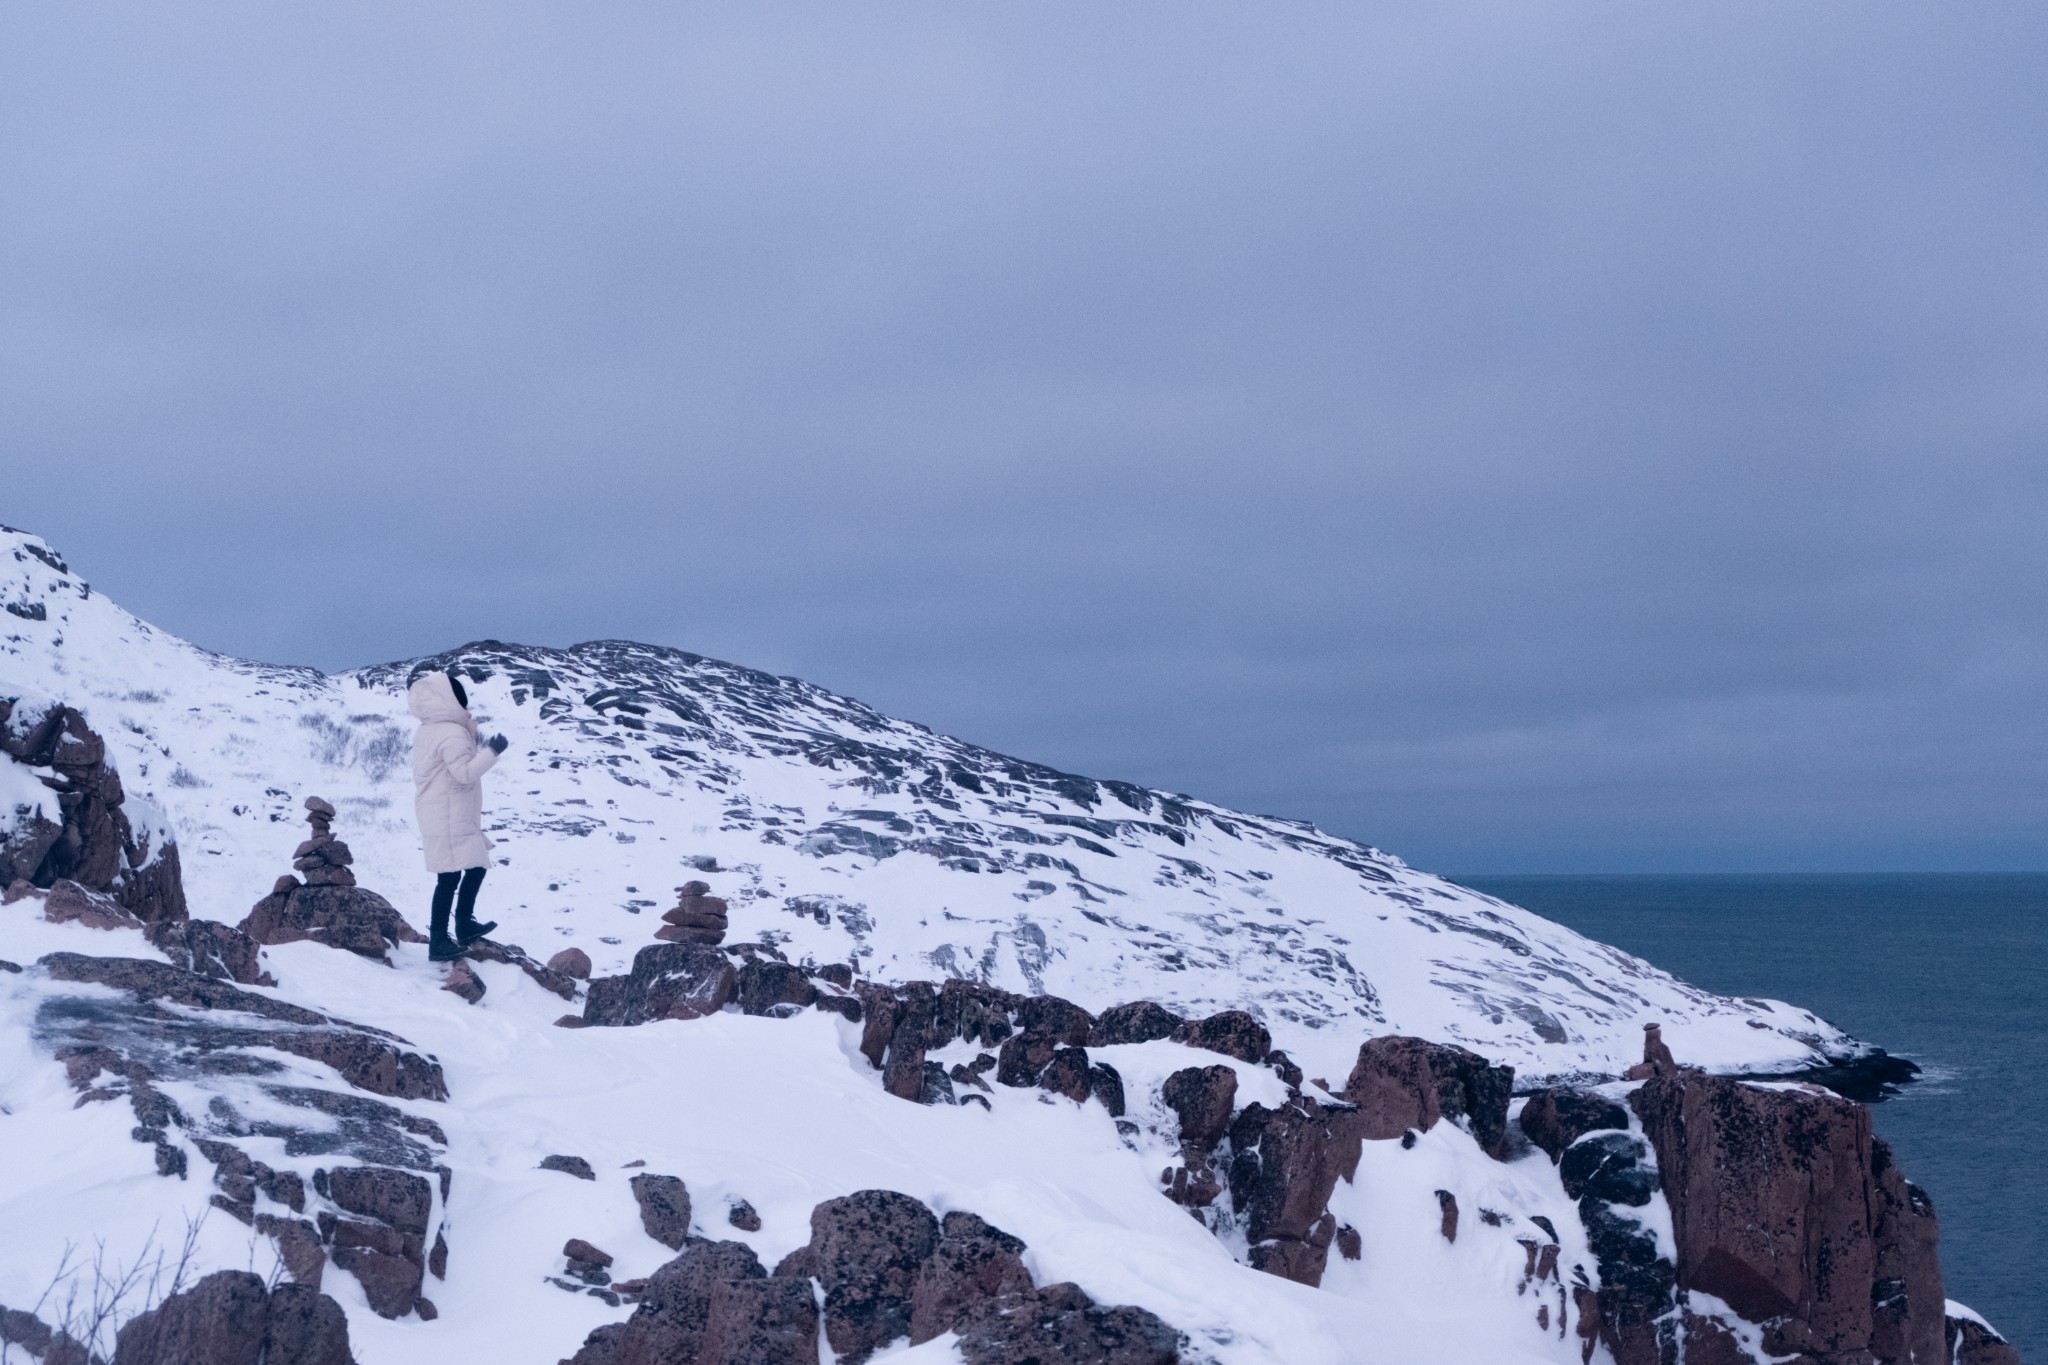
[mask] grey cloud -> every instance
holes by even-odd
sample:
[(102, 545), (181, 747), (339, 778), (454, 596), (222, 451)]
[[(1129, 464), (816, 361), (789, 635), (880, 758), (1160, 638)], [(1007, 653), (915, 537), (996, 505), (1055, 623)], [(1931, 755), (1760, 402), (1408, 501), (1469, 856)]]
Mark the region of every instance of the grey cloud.
[(2048, 324), (2039, 8), (1459, 6), (939, 8), (380, 6), (233, 11), (176, 5), (15, 14), (0, 23), (0, 392), (7, 521), (42, 530), (129, 607), (212, 648), (336, 668), (488, 635), (550, 642), (632, 635), (799, 674), (976, 740), (1069, 766), (1308, 817), (1437, 868), (2048, 866), (2039, 808)]

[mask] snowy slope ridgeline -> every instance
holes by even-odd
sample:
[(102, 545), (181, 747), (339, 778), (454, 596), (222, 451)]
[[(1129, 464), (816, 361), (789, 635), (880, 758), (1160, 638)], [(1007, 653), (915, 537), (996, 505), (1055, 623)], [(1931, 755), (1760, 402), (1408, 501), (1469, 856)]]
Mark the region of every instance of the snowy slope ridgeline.
[[(794, 960), (847, 961), (877, 979), (971, 977), (1017, 991), (1057, 993), (1090, 1007), (1150, 997), (1191, 1015), (1242, 1007), (1312, 1071), (1342, 1074), (1364, 1036), (1398, 1032), (1456, 1042), (1518, 1068), (1522, 1080), (1614, 1076), (1640, 1057), (1642, 1023), (1657, 1020), (1680, 1059), (1727, 1071), (1786, 1071), (1864, 1052), (1863, 1046), (1802, 1009), (1702, 992), (1627, 954), (1301, 822), (1234, 812), (1187, 796), (1081, 777), (980, 749), (811, 685), (665, 648), (606, 640), (559, 650), (482, 642), (425, 661), (463, 669), (481, 726), (513, 741), (486, 789), (496, 857), (485, 905), (532, 949), (583, 946), (603, 973), (623, 969), (680, 880), (701, 876), (733, 904), (733, 939), (773, 942)], [(181, 844), (191, 913), (234, 923), (270, 886), (300, 835), (298, 800), (313, 792), (335, 801), (362, 880), (423, 921), (424, 886), (411, 819), (404, 685), (420, 660), (333, 674), (226, 659), (156, 630), (97, 593), (34, 535), (0, 532), (0, 688), (59, 698), (87, 714), (131, 793), (160, 810)]]

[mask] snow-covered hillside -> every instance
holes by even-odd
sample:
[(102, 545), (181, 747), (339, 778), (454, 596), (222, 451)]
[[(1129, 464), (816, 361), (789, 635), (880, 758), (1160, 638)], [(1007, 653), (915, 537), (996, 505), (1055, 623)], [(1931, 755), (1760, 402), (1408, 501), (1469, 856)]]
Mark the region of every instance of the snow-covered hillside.
[[(879, 980), (972, 976), (1017, 991), (1058, 993), (1092, 1008), (1149, 997), (1192, 1015), (1243, 1007), (1313, 1074), (1342, 1075), (1363, 1036), (1399, 1032), (1459, 1043), (1517, 1068), (1523, 1079), (1613, 1076), (1640, 1057), (1643, 1023), (1657, 1021), (1679, 1057), (1722, 1070), (1783, 1071), (1863, 1049), (1812, 1014), (1778, 1002), (1717, 996), (1553, 923), (1296, 820), (1234, 812), (1191, 797), (1078, 776), (980, 749), (811, 685), (666, 648), (601, 640), (562, 650), (482, 642), (431, 659), (463, 668), (483, 731), (503, 730), (513, 745), (486, 787), (496, 858), (483, 903), (509, 936), (540, 952), (581, 945), (604, 973), (623, 970), (682, 880), (699, 876), (733, 904), (732, 939), (776, 942), (793, 960), (846, 961)], [(41, 695), (76, 706), (105, 738), (128, 792), (161, 811), (180, 843), (192, 914), (235, 923), (288, 866), (307, 794), (334, 801), (360, 877), (423, 924), (426, 888), (412, 822), (404, 686), (418, 660), (330, 675), (225, 658), (154, 629), (97, 592), (39, 537), (6, 529), (0, 548), (0, 695)]]

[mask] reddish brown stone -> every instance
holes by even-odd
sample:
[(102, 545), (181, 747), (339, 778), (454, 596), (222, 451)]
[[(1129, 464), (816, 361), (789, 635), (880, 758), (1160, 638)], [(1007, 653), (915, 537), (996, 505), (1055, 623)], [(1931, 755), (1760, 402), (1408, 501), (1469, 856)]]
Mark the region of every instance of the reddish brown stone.
[(1234, 1110), (1239, 1078), (1232, 1067), (1218, 1066), (1186, 1068), (1169, 1076), (1162, 1087), (1161, 1098), (1179, 1119), (1179, 1141), (1206, 1152), (1214, 1147), (1228, 1130)]
[(1003, 1294), (1029, 1292), (1033, 1281), (1021, 1258), (1026, 1244), (968, 1212), (954, 1212), (945, 1216), (936, 1248), (917, 1273), (911, 1292), (910, 1340), (916, 1345), (956, 1329), (968, 1312), (981, 1303)]
[(1362, 1136), (1376, 1140), (1401, 1137), (1409, 1128), (1426, 1131), (1442, 1117), (1466, 1127), (1487, 1153), (1501, 1160), (1506, 1156), (1506, 1118), (1514, 1074), (1512, 1067), (1496, 1066), (1464, 1048), (1409, 1037), (1383, 1036), (1364, 1043), (1341, 1097), (1358, 1106)]
[(550, 969), (577, 980), (588, 980), (593, 969), (591, 960), (586, 952), (580, 948), (570, 947), (558, 952), (548, 959), (546, 966)]

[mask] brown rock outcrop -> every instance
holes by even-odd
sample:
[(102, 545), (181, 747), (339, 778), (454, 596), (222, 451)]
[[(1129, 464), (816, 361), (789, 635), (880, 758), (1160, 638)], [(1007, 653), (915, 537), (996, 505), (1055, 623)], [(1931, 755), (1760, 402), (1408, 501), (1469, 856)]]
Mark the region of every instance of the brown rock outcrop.
[(1087, 1040), (1088, 1045), (1097, 1047), (1140, 1043), (1170, 1038), (1187, 1020), (1152, 1001), (1139, 1001), (1115, 1006), (1098, 1016)]
[(1850, 1360), (1865, 1352), (1888, 1365), (1925, 1356), (1939, 1342), (1944, 1312), (1932, 1205), (1899, 1175), (1888, 1150), (1873, 1140), (1867, 1108), (1815, 1087), (1769, 1086), (1679, 1070), (1647, 1081), (1630, 1099), (1656, 1154), (1676, 1242), (1678, 1284), (1723, 1298), (1741, 1317), (1763, 1325), (1765, 1349), (1774, 1354)]
[(1161, 1097), (1178, 1118), (1180, 1142), (1204, 1152), (1212, 1150), (1229, 1129), (1239, 1080), (1234, 1068), (1219, 1066), (1185, 1068), (1169, 1076), (1162, 1086)]
[(1231, 1155), (1229, 1186), (1235, 1208), (1244, 1219), (1253, 1267), (1311, 1286), (1319, 1285), (1337, 1224), (1326, 1208), (1337, 1181), (1354, 1176), (1362, 1149), (1358, 1112), (1347, 1106), (1329, 1107), (1304, 1096), (1276, 1110), (1252, 1103), (1237, 1114), (1230, 1127)]
[(0, 828), (0, 887), (20, 879), (40, 888), (50, 888), (61, 878), (108, 895), (143, 923), (174, 922), (187, 916), (177, 847), (166, 831), (137, 830), (125, 811), (126, 795), (117, 771), (106, 761), (106, 745), (77, 709), (64, 705), (30, 709), (18, 699), (0, 698), (0, 760), (47, 771), (36, 776), (56, 796), (57, 820), (38, 815)]
[[(421, 1175), (386, 1167), (349, 1165), (326, 1172), (320, 1183), (335, 1206), (355, 1217), (335, 1220), (330, 1233), (332, 1263), (357, 1277), (373, 1310), (385, 1318), (398, 1318), (422, 1308), (421, 1291), (428, 1266), (426, 1235), (433, 1204), (432, 1185)], [(420, 1311), (423, 1317), (431, 1315), (431, 1308)]]
[(673, 1250), (681, 1250), (688, 1239), (693, 1207), (684, 1181), (674, 1176), (644, 1173), (633, 1176), (629, 1184), (639, 1206), (642, 1225), (648, 1236)]
[(811, 1214), (812, 1239), (777, 1266), (777, 1276), (817, 1279), (824, 1292), (824, 1326), (827, 1341), (846, 1365), (859, 1365), (874, 1351), (911, 1331), (913, 1289), (921, 1268), (939, 1243), (940, 1225), (920, 1201), (894, 1191), (868, 1190), (820, 1203)]
[(113, 1365), (353, 1365), (346, 1315), (335, 1300), (305, 1285), (283, 1284), (269, 1290), (254, 1273), (221, 1270), (124, 1324), (118, 1335)]
[(1628, 1110), (1618, 1102), (1592, 1091), (1568, 1087), (1555, 1087), (1535, 1092), (1526, 1100), (1519, 1117), (1519, 1124), (1525, 1136), (1555, 1162), (1559, 1161), (1564, 1151), (1586, 1133), (1608, 1129), (1626, 1129), (1630, 1126)]
[(587, 953), (578, 947), (564, 948), (550, 957), (545, 965), (551, 970), (575, 980), (588, 980), (594, 967)]
[(911, 1288), (910, 1340), (916, 1345), (958, 1328), (964, 1317), (980, 1304), (1004, 1295), (1031, 1291), (1033, 1281), (1021, 1258), (1026, 1244), (972, 1214), (956, 1211), (945, 1216), (937, 1244), (917, 1273)]
[(734, 997), (738, 976), (728, 956), (714, 947), (688, 943), (653, 944), (639, 950), (628, 976), (598, 978), (589, 983), (583, 1018), (588, 1024), (600, 1026), (632, 1026), (660, 1019), (695, 1019), (718, 1011)]
[(967, 1365), (1174, 1365), (1179, 1359), (1179, 1334), (1151, 1313), (1134, 1307), (1101, 1308), (1074, 1284), (1058, 1284), (1029, 1292), (1002, 1296), (979, 1307), (961, 1324), (959, 1350)]
[(250, 985), (275, 986), (275, 980), (262, 970), (259, 946), (246, 933), (223, 923), (198, 918), (153, 923), (146, 929), (146, 937), (178, 967), (200, 975)]
[(1495, 1065), (1461, 1047), (1402, 1036), (1383, 1036), (1364, 1043), (1341, 1097), (1358, 1107), (1361, 1136), (1372, 1140), (1398, 1138), (1409, 1128), (1426, 1131), (1440, 1119), (1450, 1119), (1470, 1131), (1483, 1150), (1498, 1160), (1506, 1157), (1507, 1111), (1513, 1088), (1514, 1068)]
[(1203, 1019), (1184, 1022), (1171, 1035), (1173, 1040), (1189, 1046), (1216, 1052), (1255, 1064), (1263, 1062), (1273, 1050), (1269, 1031), (1248, 1013), (1230, 1009)]

